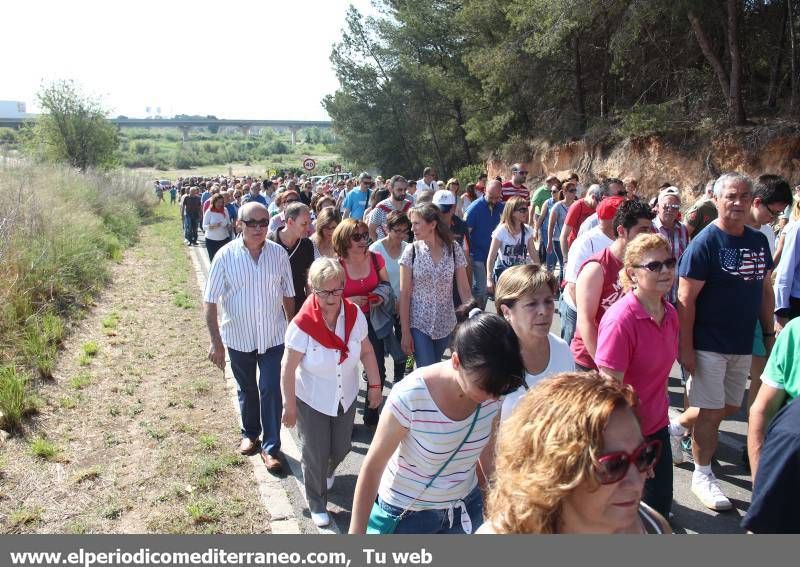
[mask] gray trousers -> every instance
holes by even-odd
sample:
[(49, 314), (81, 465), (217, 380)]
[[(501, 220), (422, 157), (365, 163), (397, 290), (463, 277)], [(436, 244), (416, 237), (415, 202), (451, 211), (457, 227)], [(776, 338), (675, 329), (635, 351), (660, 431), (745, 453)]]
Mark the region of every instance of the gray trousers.
[[(297, 430), (301, 445), (302, 467), (306, 497), (311, 513), (325, 512), (327, 507), (327, 477), (331, 475), (351, 450), (351, 439), (356, 410), (355, 400), (348, 410), (335, 417), (331, 417), (316, 410), (298, 398), (297, 403)], [(342, 407), (340, 403), (339, 408), (341, 413)]]

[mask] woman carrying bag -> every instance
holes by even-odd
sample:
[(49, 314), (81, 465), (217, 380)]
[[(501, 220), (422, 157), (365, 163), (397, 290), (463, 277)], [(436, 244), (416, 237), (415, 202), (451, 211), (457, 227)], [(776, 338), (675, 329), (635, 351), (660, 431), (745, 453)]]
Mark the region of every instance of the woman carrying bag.
[(483, 505), (477, 474), (479, 459), (483, 476), (488, 478), (493, 473), (494, 431), (499, 418), (500, 397), (522, 385), (522, 365), (517, 338), (510, 326), (502, 317), (472, 309), (470, 318), (459, 325), (454, 334), (452, 358), (415, 371), (393, 387), (381, 416), (375, 436), (361, 468), (356, 486), (349, 533), (403, 533), (407, 534), (472, 533), (483, 521)]

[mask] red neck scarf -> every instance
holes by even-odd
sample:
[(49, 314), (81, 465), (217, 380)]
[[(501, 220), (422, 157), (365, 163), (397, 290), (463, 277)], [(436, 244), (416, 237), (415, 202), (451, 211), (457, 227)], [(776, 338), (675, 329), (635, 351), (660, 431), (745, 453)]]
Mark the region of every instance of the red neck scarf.
[(295, 324), (323, 347), (340, 351), (340, 357), (339, 364), (342, 364), (349, 354), (348, 347), (349, 337), (357, 319), (358, 308), (355, 304), (343, 298), (342, 303), (345, 318), (344, 341), (328, 328), (325, 322), (323, 314), (319, 304), (317, 295), (312, 293), (303, 304), (293, 320)]

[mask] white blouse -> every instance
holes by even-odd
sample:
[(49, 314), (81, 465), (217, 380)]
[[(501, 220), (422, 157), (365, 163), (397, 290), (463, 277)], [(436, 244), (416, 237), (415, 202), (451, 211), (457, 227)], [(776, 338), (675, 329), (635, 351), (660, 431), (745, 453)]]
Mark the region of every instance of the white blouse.
[[(314, 409), (324, 414), (334, 417), (338, 415), (338, 407), (340, 403), (346, 412), (355, 401), (359, 390), (361, 342), (367, 337), (368, 328), (366, 319), (360, 308), (348, 342), (349, 354), (343, 363), (339, 365), (340, 351), (324, 347), (302, 330), (293, 321), (287, 328), (285, 339), (285, 347), (305, 354), (296, 371), (296, 396)], [(336, 324), (335, 333), (339, 338), (344, 339), (344, 310), (342, 306)]]

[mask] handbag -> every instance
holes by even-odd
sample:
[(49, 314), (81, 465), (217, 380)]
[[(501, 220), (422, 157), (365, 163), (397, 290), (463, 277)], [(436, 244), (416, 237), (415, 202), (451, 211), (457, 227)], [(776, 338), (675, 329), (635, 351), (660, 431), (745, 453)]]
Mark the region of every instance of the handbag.
[(401, 514), (397, 515), (392, 514), (381, 507), (378, 503), (377, 498), (372, 507), (368, 521), (366, 534), (390, 534), (394, 533), (399, 523), (412, 506), (416, 503), (457, 454), (471, 434), (479, 415), (481, 406), (479, 404), (476, 411), (467, 433), (455, 450), (409, 506)]

